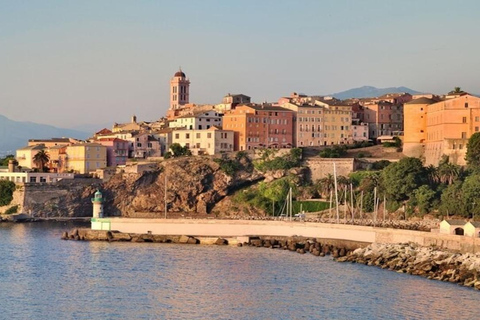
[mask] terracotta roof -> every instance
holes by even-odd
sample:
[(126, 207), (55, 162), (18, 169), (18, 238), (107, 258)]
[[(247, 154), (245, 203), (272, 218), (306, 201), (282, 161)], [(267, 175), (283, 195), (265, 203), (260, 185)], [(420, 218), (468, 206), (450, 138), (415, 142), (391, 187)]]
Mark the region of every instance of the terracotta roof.
[(106, 134), (110, 134), (114, 133), (110, 130), (106, 128), (104, 128), (99, 131), (94, 134), (98, 135)]

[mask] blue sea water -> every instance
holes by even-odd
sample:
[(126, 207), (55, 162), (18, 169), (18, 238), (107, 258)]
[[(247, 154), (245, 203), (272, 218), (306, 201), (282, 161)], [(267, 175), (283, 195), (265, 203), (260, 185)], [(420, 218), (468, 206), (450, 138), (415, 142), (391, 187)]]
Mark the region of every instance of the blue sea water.
[(61, 232), (71, 229), (73, 224), (42, 222), (22, 224), (0, 223), (0, 319), (477, 319), (480, 312), (480, 292), (453, 284), (440, 282), (357, 264), (337, 263), (327, 257), (323, 258), (280, 250), (268, 249), (145, 243), (121, 243), (60, 241)]

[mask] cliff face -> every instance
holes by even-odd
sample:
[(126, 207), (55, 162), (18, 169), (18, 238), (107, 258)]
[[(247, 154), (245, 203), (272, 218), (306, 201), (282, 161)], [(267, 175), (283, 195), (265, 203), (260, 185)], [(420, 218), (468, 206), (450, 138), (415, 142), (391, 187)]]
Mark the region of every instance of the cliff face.
[(112, 216), (139, 217), (163, 217), (165, 206), (165, 181), (166, 183), (166, 201), (169, 214), (200, 215), (210, 213), (215, 204), (230, 192), (244, 185), (250, 184), (264, 178), (262, 175), (252, 170), (248, 170), (244, 167), (236, 173), (234, 177), (230, 177), (223, 172), (218, 164), (208, 157), (187, 157), (178, 159), (172, 159), (158, 164), (158, 170), (136, 174), (129, 173), (119, 174), (114, 177), (103, 186), (103, 192), (106, 199), (105, 206), (105, 214)]
[[(25, 184), (25, 198), (22, 211), (38, 217), (71, 217), (92, 216), (92, 210), (91, 199), (98, 187), (102, 192), (105, 200), (104, 211), (106, 216), (141, 217), (164, 217), (165, 207), (165, 193), (169, 217), (192, 216), (200, 217), (210, 213), (220, 216), (226, 216), (231, 215), (232, 205), (227, 196), (237, 190), (256, 183), (262, 180), (269, 181), (283, 177), (288, 171), (277, 171), (263, 174), (255, 170), (248, 158), (239, 159), (234, 176), (227, 175), (221, 168), (219, 164), (209, 157), (184, 157), (160, 162), (151, 170), (141, 173), (137, 173), (133, 170), (116, 174), (107, 182), (102, 184), (100, 180), (94, 179), (85, 179), (66, 181), (54, 184)], [(293, 171), (295, 175), (303, 176), (303, 170)], [(256, 215), (261, 214), (256, 210), (249, 214)]]

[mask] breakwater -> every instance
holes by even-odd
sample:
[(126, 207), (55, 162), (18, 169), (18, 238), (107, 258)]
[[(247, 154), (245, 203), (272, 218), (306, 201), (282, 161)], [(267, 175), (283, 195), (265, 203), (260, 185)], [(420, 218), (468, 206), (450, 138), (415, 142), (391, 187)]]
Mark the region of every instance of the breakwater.
[(431, 279), (456, 283), (479, 290), (480, 288), (480, 254), (451, 252), (440, 249), (434, 246), (425, 247), (411, 242), (410, 243), (394, 244), (385, 244), (373, 243), (366, 247), (357, 249), (347, 256), (339, 257), (336, 261), (343, 262), (361, 263), (372, 266), (376, 266), (396, 272), (422, 276)]

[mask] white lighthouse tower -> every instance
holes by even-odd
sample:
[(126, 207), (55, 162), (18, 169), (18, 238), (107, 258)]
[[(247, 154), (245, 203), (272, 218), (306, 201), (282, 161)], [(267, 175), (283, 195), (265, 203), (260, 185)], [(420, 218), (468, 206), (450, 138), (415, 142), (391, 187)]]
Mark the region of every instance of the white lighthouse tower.
[(91, 200), (93, 207), (93, 215), (91, 221), (91, 229), (94, 230), (110, 230), (110, 219), (104, 219), (103, 205), (104, 199), (102, 194), (98, 189), (96, 193), (95, 191), (94, 197)]
[(93, 218), (103, 218), (103, 198), (102, 194), (98, 189), (97, 191), (94, 195), (94, 198), (91, 199), (93, 206)]

